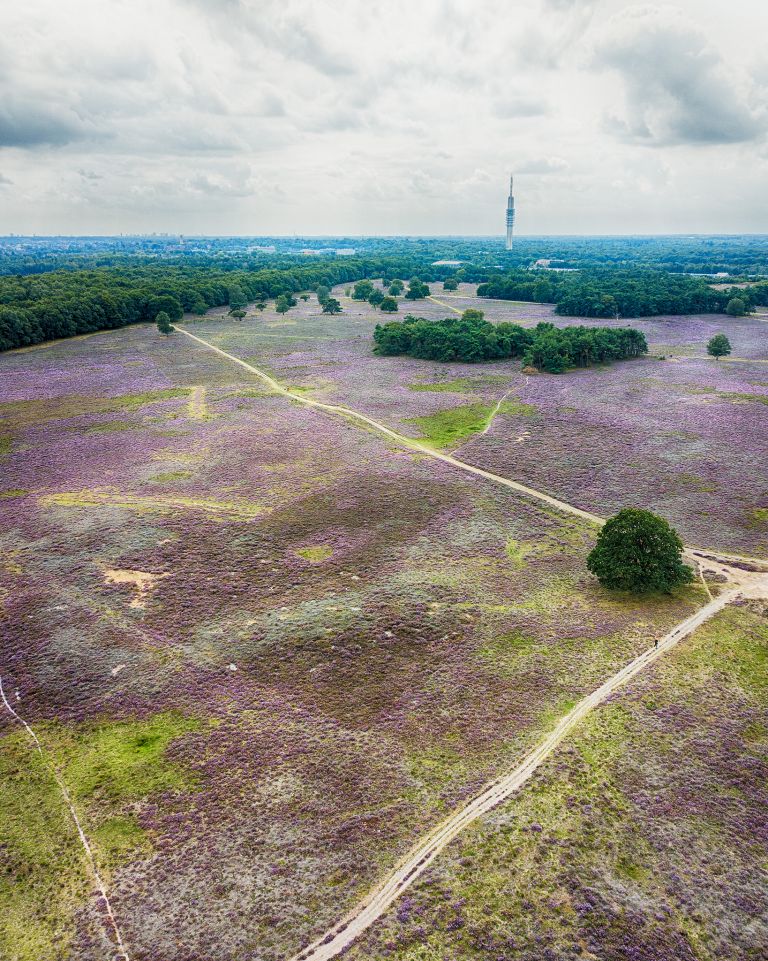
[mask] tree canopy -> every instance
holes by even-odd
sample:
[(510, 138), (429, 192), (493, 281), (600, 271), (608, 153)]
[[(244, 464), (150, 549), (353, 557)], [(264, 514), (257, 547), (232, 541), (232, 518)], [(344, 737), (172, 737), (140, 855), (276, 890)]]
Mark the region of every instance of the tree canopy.
[(529, 365), (551, 373), (560, 373), (568, 368), (640, 356), (648, 351), (643, 333), (630, 328), (591, 328), (580, 326), (558, 328), (550, 323), (541, 323), (531, 330), (505, 321), (495, 325), (485, 320), (482, 311), (469, 309), (461, 316), (438, 321), (429, 321), (408, 314), (403, 321), (391, 321), (383, 325), (377, 325), (374, 332), (374, 351), (382, 355), (407, 354), (418, 358), (445, 361), (456, 360), (474, 362), (502, 358), (521, 357), (525, 366)]
[(174, 329), (171, 323), (171, 320), (167, 312), (163, 311), (159, 311), (156, 317), (156, 324), (159, 332), (165, 335), (168, 335), (172, 333)]
[(710, 355), (718, 359), (731, 353), (731, 345), (728, 338), (725, 334), (721, 333), (713, 336), (709, 341), (707, 345), (707, 350)]
[(597, 542), (587, 559), (588, 569), (608, 588), (630, 591), (634, 593), (669, 592), (675, 587), (693, 581), (693, 570), (682, 562), (683, 543), (675, 530), (664, 519), (646, 510), (627, 507), (607, 521), (597, 538)]
[(337, 299), (329, 296), (324, 299), (322, 306), (322, 313), (333, 314), (337, 314), (342, 311), (341, 302)]

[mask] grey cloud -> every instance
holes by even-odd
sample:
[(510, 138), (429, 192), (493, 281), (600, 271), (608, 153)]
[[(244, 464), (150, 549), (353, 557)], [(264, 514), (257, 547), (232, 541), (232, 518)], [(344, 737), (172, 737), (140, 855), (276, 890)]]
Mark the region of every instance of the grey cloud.
[(764, 125), (759, 116), (750, 111), (724, 73), (722, 62), (716, 52), (708, 48), (703, 37), (681, 24), (661, 21), (650, 11), (647, 17), (639, 16), (622, 23), (618, 32), (608, 34), (596, 55), (596, 66), (618, 71), (623, 79), (626, 102), (626, 116), (606, 118), (606, 129), (620, 139), (655, 146), (688, 144), (697, 145), (729, 144), (754, 140), (764, 131)]
[(103, 179), (103, 176), (93, 171), (82, 169), (78, 169), (78, 173), (82, 179), (90, 181), (98, 181)]
[(83, 138), (86, 133), (77, 119), (63, 110), (60, 116), (40, 109), (31, 104), (17, 103), (0, 104), (0, 147), (18, 147), (61, 146)]
[(0, 186), (6, 186), (13, 185), (15, 182), (1, 173), (0, 174)]

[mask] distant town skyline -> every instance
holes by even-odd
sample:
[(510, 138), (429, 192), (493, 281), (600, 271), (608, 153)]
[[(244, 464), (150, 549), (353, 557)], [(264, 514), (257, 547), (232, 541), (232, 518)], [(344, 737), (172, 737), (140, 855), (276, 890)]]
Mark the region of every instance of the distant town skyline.
[(734, 0), (725, 11), (719, 0), (677, 0), (659, 4), (610, 0), (536, 0), (527, 4), (485, 0), (469, 5), (452, 0), (394, 0), (374, 10), (353, 0), (72, 0), (29, 0), (4, 12), (0, 55), (0, 234), (83, 234), (153, 233), (328, 236), (389, 234), (503, 236), (509, 174), (514, 172), (517, 209), (514, 235), (765, 232), (768, 203), (768, 63), (763, 42), (768, 16), (763, 0)]

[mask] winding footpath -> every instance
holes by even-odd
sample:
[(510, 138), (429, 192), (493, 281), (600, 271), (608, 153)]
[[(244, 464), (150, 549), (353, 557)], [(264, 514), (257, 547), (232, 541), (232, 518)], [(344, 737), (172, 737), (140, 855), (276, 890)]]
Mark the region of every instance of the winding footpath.
[[(697, 566), (703, 582), (702, 568), (725, 575), (730, 584), (713, 598), (706, 583), (710, 601), (584, 698), (561, 719), (550, 733), (513, 769), (485, 787), (481, 793), (454, 812), (419, 840), (396, 868), (344, 917), (324, 934), (293, 957), (290, 961), (329, 961), (347, 948), (371, 925), (376, 922), (458, 834), (473, 822), (518, 791), (582, 719), (611, 695), (730, 603), (742, 597), (768, 597), (768, 573), (762, 560), (687, 547), (684, 555)], [(535, 489), (482, 469), (420, 443), (351, 408), (326, 403), (292, 393), (267, 373), (178, 326), (181, 333), (255, 375), (274, 391), (297, 403), (365, 424), (401, 445), (544, 503), (551, 507), (599, 525), (605, 524), (603, 518)], [(753, 570), (739, 569), (738, 564), (745, 564)]]

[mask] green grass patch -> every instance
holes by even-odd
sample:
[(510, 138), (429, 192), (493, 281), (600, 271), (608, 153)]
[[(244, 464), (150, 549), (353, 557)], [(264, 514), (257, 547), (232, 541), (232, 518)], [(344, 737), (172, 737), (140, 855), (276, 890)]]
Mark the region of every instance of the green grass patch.
[(455, 446), (468, 437), (481, 431), (486, 427), (493, 407), (477, 403), (443, 410), (430, 415), (408, 418), (405, 422), (415, 424), (419, 430), (423, 439), (431, 446), (438, 448)]
[(120, 432), (135, 429), (143, 425), (139, 423), (128, 421), (112, 420), (90, 426), (86, 432), (89, 433), (103, 433)]
[(768, 405), (768, 395), (764, 394), (738, 393), (718, 392), (718, 397), (729, 400), (735, 403), (759, 403), (764, 405)]
[(192, 472), (181, 470), (160, 473), (148, 478), (151, 482), (160, 484), (171, 483), (181, 480), (187, 480), (193, 477)]
[(525, 403), (517, 399), (513, 398), (504, 400), (500, 405), (498, 411), (499, 414), (522, 416), (532, 416), (537, 412), (537, 408), (533, 405)]
[(11, 435), (0, 435), (0, 457), (9, 455), (11, 452), (13, 444), (13, 439)]
[[(0, 814), (3, 866), (0, 876), (0, 957), (23, 961), (58, 961), (69, 957), (68, 946), (74, 931), (74, 917), (93, 895), (93, 886), (77, 831), (50, 769), (24, 732), (15, 732), (0, 740), (0, 780), (3, 786)], [(163, 756), (172, 739), (199, 727), (200, 721), (168, 713), (133, 722), (112, 722), (93, 727), (72, 728), (56, 724), (41, 724), (38, 731), (47, 755), (67, 785), (101, 869), (106, 875), (115, 864), (151, 852), (151, 841), (125, 806), (160, 791), (194, 789), (195, 779)]]
[(747, 526), (758, 529), (764, 529), (768, 528), (768, 508), (757, 508), (751, 511), (748, 519)]
[(333, 551), (329, 546), (322, 545), (297, 549), (295, 552), (296, 555), (312, 563), (319, 563), (329, 558), (333, 555)]
[(408, 385), (410, 390), (418, 392), (432, 392), (471, 393), (486, 387), (499, 385), (507, 382), (508, 378), (504, 376), (493, 375), (488, 377), (458, 378), (449, 380), (430, 382), (419, 382)]
[(23, 489), (12, 488), (0, 492), (0, 499), (8, 499), (26, 496), (30, 491)]
[(495, 638), (485, 643), (477, 650), (476, 655), (493, 674), (513, 675), (519, 669), (523, 661), (542, 650), (543, 646), (537, 639), (515, 630)]
[(134, 411), (150, 404), (188, 396), (192, 389), (184, 386), (135, 394), (126, 394), (113, 397), (93, 397), (82, 395), (71, 395), (63, 397), (10, 402), (0, 404), (0, 416), (12, 427), (21, 428), (54, 420), (60, 420), (102, 413), (118, 413), (122, 411)]

